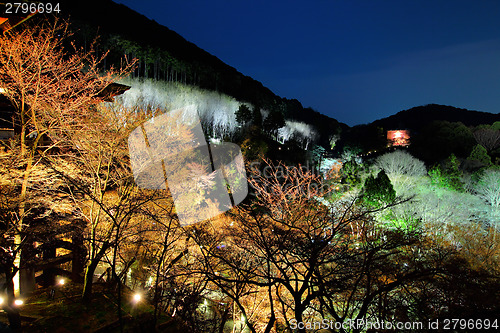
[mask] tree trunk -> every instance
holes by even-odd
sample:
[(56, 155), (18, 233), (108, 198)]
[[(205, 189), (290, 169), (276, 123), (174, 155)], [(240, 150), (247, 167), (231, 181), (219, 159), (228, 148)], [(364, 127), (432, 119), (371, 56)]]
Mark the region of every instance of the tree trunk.
[(84, 286), (82, 298), (83, 303), (90, 303), (91, 299), (93, 283), (93, 277), (99, 261), (93, 260), (87, 267), (86, 272), (85, 270)]
[(17, 269), (16, 267), (12, 265), (7, 267), (4, 265), (6, 280), (7, 304), (2, 307), (7, 314), (11, 330), (15, 332), (21, 332), (21, 317), (19, 311), (14, 302), (15, 301), (14, 288), (14, 283), (13, 279), (16, 273)]
[[(48, 287), (48, 286), (52, 286), (56, 284), (56, 275), (54, 271), (53, 267), (49, 267), (43, 270), (43, 286)], [(49, 247), (43, 250), (43, 260), (46, 261), (56, 257), (56, 248), (54, 247)]]
[[(117, 284), (117, 313), (119, 321), (120, 332), (123, 332), (124, 326), (122, 312), (122, 283), (120, 278), (117, 273), (116, 268), (117, 262), (118, 242), (120, 234), (120, 229), (121, 228), (117, 227), (113, 249), (113, 256), (112, 265), (111, 269), (113, 278)], [(125, 280), (127, 275), (125, 271)]]
[[(295, 318), (297, 321), (297, 323), (302, 323), (303, 321), (303, 316), (304, 308), (301, 303), (301, 299), (296, 297), (295, 300)], [(306, 333), (306, 331), (305, 327), (302, 326), (302, 328), (299, 327), (298, 332)]]
[(160, 302), (159, 291), (159, 286), (160, 274), (163, 263), (167, 249), (168, 245), (168, 232), (164, 239), (162, 252), (159, 261), (156, 271), (156, 274), (154, 292), (153, 303), (154, 307), (153, 320), (153, 327), (157, 327), (156, 326), (158, 315), (158, 306)]
[(91, 259), (90, 263), (87, 267), (85, 274), (84, 283), (84, 288), (82, 296), (82, 301), (87, 304), (91, 301), (93, 282), (93, 277), (98, 264), (106, 252), (110, 245), (107, 243), (105, 243), (97, 254), (95, 258)]
[(86, 252), (83, 243), (83, 237), (82, 232), (79, 228), (73, 233), (72, 238), (73, 249), (72, 272), (71, 277), (74, 282), (81, 282), (81, 275), (84, 271), (84, 267), (85, 255)]

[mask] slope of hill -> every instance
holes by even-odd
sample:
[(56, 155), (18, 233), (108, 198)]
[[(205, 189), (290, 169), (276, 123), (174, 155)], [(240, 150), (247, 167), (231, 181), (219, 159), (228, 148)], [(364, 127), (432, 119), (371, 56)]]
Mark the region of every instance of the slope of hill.
[(334, 119), (304, 107), (298, 101), (281, 98), (257, 81), (239, 72), (219, 59), (186, 40), (175, 32), (122, 5), (109, 0), (91, 0), (83, 2), (67, 0), (62, 0), (64, 12), (70, 17), (72, 25), (80, 29), (76, 36), (78, 43), (88, 43), (96, 34), (100, 35), (100, 41), (102, 49), (111, 49), (107, 64), (117, 63), (124, 54), (139, 59), (138, 66), (134, 76), (180, 82), (197, 86), (204, 89), (222, 92), (242, 102), (247, 102), (266, 110), (282, 112), (286, 118), (304, 121), (315, 126), (319, 135), (318, 143), (327, 146), (330, 133), (337, 133), (347, 127)]
[(387, 130), (390, 129), (404, 129), (419, 130), (430, 123), (437, 120), (452, 122), (460, 122), (467, 126), (476, 126), (482, 124), (490, 124), (500, 120), (500, 114), (496, 114), (485, 112), (476, 111), (444, 105), (432, 104), (427, 104), (429, 105), (414, 107), (410, 109), (401, 111), (394, 115), (372, 122), (371, 125), (382, 127)]
[[(269, 102), (277, 98), (269, 89), (263, 87), (261, 83), (241, 74), (234, 68), (224, 63), (216, 57), (187, 41), (177, 33), (138, 13), (121, 4), (117, 4), (110, 0), (89, 0), (84, 2), (65, 0), (64, 12), (70, 16), (72, 23), (83, 24), (90, 36), (95, 32), (101, 35), (101, 41), (106, 43), (108, 37), (117, 35), (126, 40), (137, 43), (144, 50), (137, 50), (136, 57), (141, 58), (145, 56), (142, 52), (160, 49), (168, 52), (170, 56), (178, 61), (187, 63), (199, 70), (205, 70), (214, 76), (210, 78), (204, 78), (199, 81), (203, 88), (215, 88), (227, 93), (226, 89), (232, 88), (236, 94), (238, 87), (247, 87), (251, 90), (258, 90), (262, 98)], [(240, 84), (234, 85), (238, 79)], [(239, 99), (242, 96), (233, 96)]]

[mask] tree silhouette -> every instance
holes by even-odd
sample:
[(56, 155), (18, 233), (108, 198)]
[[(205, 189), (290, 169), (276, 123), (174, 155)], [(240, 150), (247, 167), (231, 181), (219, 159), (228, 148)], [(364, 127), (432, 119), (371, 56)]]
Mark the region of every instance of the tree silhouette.
[(276, 137), (277, 132), (279, 128), (285, 126), (285, 121), (283, 115), (280, 111), (271, 111), (265, 119), (263, 123), (263, 127), (264, 131), (273, 137)]
[[(240, 207), (223, 222), (212, 227), (208, 224), (198, 228), (191, 234), (199, 246), (198, 263), (202, 272), (218, 291), (231, 299), (245, 319), (245, 323), (251, 332), (269, 332), (277, 325), (291, 329), (291, 323), (330, 318), (341, 323), (351, 319), (359, 319), (376, 312), (378, 301), (411, 282), (432, 274), (437, 270), (439, 262), (418, 261), (415, 251), (407, 251), (411, 247), (420, 248), (419, 237), (416, 233), (385, 229), (377, 226), (369, 213), (360, 205), (355, 205), (356, 197), (323, 204), (321, 198), (328, 194), (329, 189), (323, 187), (321, 177), (301, 168), (273, 165), (268, 162), (266, 172), (256, 171), (250, 181), (256, 193), (255, 201), (246, 206)], [(266, 305), (257, 314), (253, 312), (255, 302)], [(389, 180), (381, 174), (381, 183)], [(394, 192), (388, 191), (388, 196), (392, 197)]]
[(241, 125), (244, 125), (251, 121), (253, 116), (252, 112), (246, 105), (242, 104), (235, 113), (237, 122)]

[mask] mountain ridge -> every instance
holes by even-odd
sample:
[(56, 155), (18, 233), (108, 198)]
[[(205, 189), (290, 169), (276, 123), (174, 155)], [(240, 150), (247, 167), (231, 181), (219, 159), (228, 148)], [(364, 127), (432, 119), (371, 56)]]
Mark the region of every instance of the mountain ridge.
[(381, 126), (387, 129), (391, 128), (396, 129), (409, 129), (418, 130), (433, 121), (439, 121), (460, 122), (467, 126), (477, 126), (483, 124), (490, 124), (496, 121), (500, 121), (500, 114), (488, 112), (465, 109), (448, 105), (434, 104), (425, 104), (427, 105), (418, 106), (405, 110), (400, 111), (390, 116), (373, 121), (369, 125)]

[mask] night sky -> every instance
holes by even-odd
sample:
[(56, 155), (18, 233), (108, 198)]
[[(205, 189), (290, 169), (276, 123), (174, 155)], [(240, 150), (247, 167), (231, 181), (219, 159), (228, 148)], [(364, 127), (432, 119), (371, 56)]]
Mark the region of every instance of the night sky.
[(302, 104), (350, 125), (366, 123), (415, 106), (434, 103), (496, 113), (500, 113), (500, 0), (469, 1), (449, 0), (395, 0), (311, 0), (307, 1), (239, 0), (115, 0), (173, 30), (244, 74), (253, 77), (282, 97), (298, 99)]

